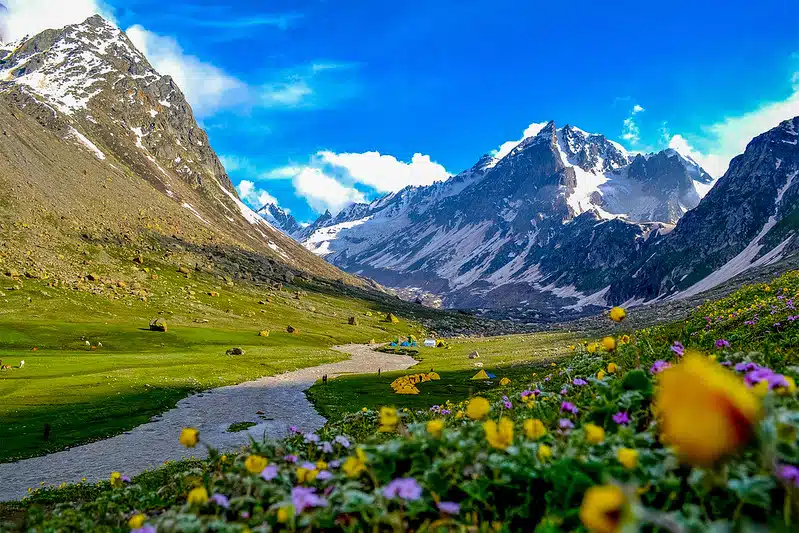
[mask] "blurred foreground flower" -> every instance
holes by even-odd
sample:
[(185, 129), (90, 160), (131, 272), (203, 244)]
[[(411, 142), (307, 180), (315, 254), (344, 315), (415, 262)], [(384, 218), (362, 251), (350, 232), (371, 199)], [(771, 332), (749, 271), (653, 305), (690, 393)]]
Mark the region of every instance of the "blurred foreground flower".
[(593, 486), (585, 494), (580, 510), (580, 517), (586, 528), (590, 531), (598, 533), (615, 533), (621, 530), (629, 506), (626, 497), (621, 489), (616, 485)]
[(661, 438), (663, 442), (675, 446), (682, 461), (689, 464), (708, 465), (725, 455), (733, 452), (748, 441), (752, 434), (754, 425), (760, 417), (761, 408), (760, 401), (735, 375), (721, 366), (698, 354), (688, 353), (681, 364), (661, 372), (655, 405), (660, 419)]

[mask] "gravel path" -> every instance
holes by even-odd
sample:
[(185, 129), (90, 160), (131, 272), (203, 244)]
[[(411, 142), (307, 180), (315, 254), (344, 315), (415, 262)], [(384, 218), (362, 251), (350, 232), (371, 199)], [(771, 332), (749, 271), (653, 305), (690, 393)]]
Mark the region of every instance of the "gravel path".
[[(47, 455), (0, 465), (0, 501), (14, 500), (25, 496), (29, 487), (37, 487), (42, 482), (54, 484), (79, 482), (83, 476), (90, 482), (108, 478), (111, 472), (118, 471), (131, 477), (143, 471), (157, 467), (167, 460), (177, 460), (190, 455), (205, 456), (204, 446), (189, 451), (178, 443), (178, 435), (182, 427), (197, 427), (205, 443), (222, 450), (231, 451), (249, 443), (249, 436), (279, 438), (287, 435), (292, 424), (304, 431), (313, 431), (323, 426), (327, 420), (317, 413), (304, 394), (324, 373), (331, 377), (348, 373), (370, 373), (406, 369), (417, 363), (411, 357), (377, 352), (367, 345), (345, 345), (332, 348), (351, 355), (349, 360), (298, 370), (235, 385), (218, 388), (190, 396), (180, 401), (177, 406), (150, 422), (117, 436)], [(225, 432), (230, 424), (243, 421), (259, 422), (247, 431), (232, 433)]]

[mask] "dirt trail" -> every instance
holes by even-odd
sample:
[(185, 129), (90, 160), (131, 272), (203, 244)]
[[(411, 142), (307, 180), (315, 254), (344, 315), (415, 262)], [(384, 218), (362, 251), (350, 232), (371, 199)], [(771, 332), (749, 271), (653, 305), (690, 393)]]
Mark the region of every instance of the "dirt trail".
[[(256, 439), (264, 437), (279, 438), (287, 435), (291, 426), (296, 426), (303, 431), (313, 431), (323, 426), (327, 420), (317, 413), (304, 392), (326, 373), (330, 377), (348, 373), (357, 374), (406, 369), (417, 363), (409, 356), (387, 354), (375, 351), (368, 345), (333, 346), (334, 350), (350, 354), (350, 358), (340, 362), (302, 369), (235, 385), (218, 388), (187, 397), (157, 419), (117, 436), (47, 455), (0, 465), (0, 501), (19, 499), (26, 495), (28, 487), (38, 487), (41, 481), (46, 484), (75, 483), (85, 477), (89, 483), (108, 478), (111, 472), (118, 471), (131, 477), (143, 471), (157, 467), (167, 460), (176, 460), (193, 455), (202, 458), (206, 452), (202, 446), (189, 451), (178, 443), (178, 435), (182, 427), (198, 428), (204, 442), (218, 449), (232, 451), (248, 443), (250, 435)], [(242, 421), (261, 422), (247, 430), (235, 433), (225, 432), (230, 424)], [(262, 411), (266, 420), (259, 418), (256, 411)]]

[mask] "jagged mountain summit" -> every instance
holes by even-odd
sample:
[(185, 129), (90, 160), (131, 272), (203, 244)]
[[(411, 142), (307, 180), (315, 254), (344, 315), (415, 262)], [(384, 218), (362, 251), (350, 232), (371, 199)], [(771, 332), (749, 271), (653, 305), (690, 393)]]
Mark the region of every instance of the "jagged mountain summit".
[[(3, 230), (2, 256), (6, 263), (28, 270), (44, 271), (73, 281), (86, 267), (81, 256), (92, 243), (121, 239), (121, 245), (144, 251), (166, 242), (181, 253), (192, 253), (194, 262), (240, 270), (235, 261), (226, 259), (232, 252), (248, 254), (254, 270), (265, 276), (283, 277), (286, 271), (309, 272), (322, 277), (360, 282), (313, 256), (242, 203), (203, 130), (198, 125), (184, 95), (171, 77), (159, 75), (123, 32), (98, 15), (82, 23), (51, 30), (0, 47), (0, 191), (0, 226)], [(62, 254), (47, 252), (52, 243), (67, 243)], [(216, 251), (200, 258), (202, 248)]]
[(256, 212), (274, 227), (280, 230), (288, 235), (293, 237), (299, 234), (303, 227), (290, 213), (273, 203), (267, 203)]
[(547, 310), (604, 305), (604, 293), (632, 253), (647, 242), (666, 234), (687, 211), (696, 207), (714, 181), (695, 161), (673, 150), (647, 155), (633, 155), (603, 135), (589, 133), (569, 125), (559, 128), (551, 121), (534, 136), (525, 139), (501, 159), (486, 154), (471, 168), (443, 182), (424, 187), (409, 187), (368, 204), (355, 204), (332, 217), (328, 212), (305, 231), (295, 235), (306, 247), (348, 271), (367, 275), (386, 285), (442, 295), (448, 306), (497, 307), (525, 305)]
[(772, 264), (799, 250), (796, 235), (799, 224), (799, 148), (799, 117), (795, 117), (756, 137), (747, 145), (745, 152), (732, 160), (729, 169), (696, 208), (685, 214), (668, 237), (643, 248), (637, 260), (631, 262), (628, 270), (612, 285), (607, 294), (607, 303), (637, 303), (659, 299), (677, 299), (689, 297), (716, 286), (753, 267)]

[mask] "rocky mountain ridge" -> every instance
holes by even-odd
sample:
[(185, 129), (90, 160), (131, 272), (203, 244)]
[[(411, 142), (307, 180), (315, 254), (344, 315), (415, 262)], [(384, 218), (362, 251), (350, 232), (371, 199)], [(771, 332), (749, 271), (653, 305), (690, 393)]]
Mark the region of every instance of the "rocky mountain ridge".
[(535, 135), (521, 141), (510, 153), (498, 159), (487, 153), (471, 168), (443, 182), (424, 187), (409, 187), (368, 204), (354, 204), (333, 217), (329, 212), (294, 237), (311, 250), (348, 271), (368, 276), (386, 285), (419, 294), (430, 293), (443, 296), (446, 305), (461, 307), (501, 307), (519, 305), (550, 311), (566, 307), (576, 310), (604, 303), (604, 294), (618, 269), (647, 242), (666, 234), (685, 212), (696, 206), (714, 181), (694, 160), (671, 150), (645, 155), (631, 155), (620, 145), (599, 134), (591, 134), (569, 125), (559, 128), (551, 121)]
[[(123, 32), (98, 15), (82, 23), (51, 30), (0, 47), (0, 188), (4, 191), (0, 201), (0, 260), (14, 271), (61, 277), (64, 282), (75, 283), (86, 277), (88, 269), (120, 270), (119, 264), (129, 264), (130, 258), (154, 253), (162, 260), (165, 248), (173, 261), (219, 270), (222, 277), (253, 276), (280, 281), (297, 272), (357, 284), (364, 283), (312, 255), (242, 203), (203, 130), (198, 125), (188, 102), (171, 77), (159, 75)], [(104, 243), (114, 243), (128, 257), (112, 257), (104, 250), (102, 267), (89, 258)], [(62, 253), (53, 253), (57, 244)]]

